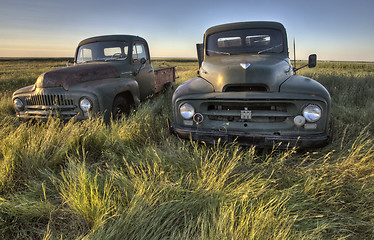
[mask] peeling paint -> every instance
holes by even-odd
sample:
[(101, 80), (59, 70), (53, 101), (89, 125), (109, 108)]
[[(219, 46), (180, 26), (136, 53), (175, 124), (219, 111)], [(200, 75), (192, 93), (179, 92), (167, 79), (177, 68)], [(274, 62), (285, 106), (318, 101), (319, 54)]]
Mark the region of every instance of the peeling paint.
[(119, 73), (116, 68), (108, 64), (102, 63), (104, 64), (91, 64), (77, 65), (70, 67), (55, 70), (47, 72), (41, 75), (37, 80), (35, 84), (37, 88), (41, 88), (62, 87), (66, 90), (68, 90), (70, 86), (80, 83), (91, 81), (100, 80), (108, 78), (118, 78), (120, 77)]

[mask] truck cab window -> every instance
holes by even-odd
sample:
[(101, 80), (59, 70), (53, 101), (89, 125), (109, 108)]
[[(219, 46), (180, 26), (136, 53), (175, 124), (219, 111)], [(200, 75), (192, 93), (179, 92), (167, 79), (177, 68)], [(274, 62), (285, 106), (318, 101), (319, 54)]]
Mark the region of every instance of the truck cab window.
[(242, 45), (241, 42), (241, 38), (239, 37), (222, 37), (224, 38), (220, 38), (217, 40), (217, 44), (219, 48), (228, 47), (240, 47)]
[(76, 63), (82, 63), (96, 61), (113, 61), (124, 60), (127, 58), (128, 50), (128, 43), (121, 41), (104, 41), (100, 42), (95, 42), (86, 44), (79, 47)]
[(92, 59), (92, 50), (87, 48), (82, 48), (78, 53), (78, 60), (79, 58), (81, 62), (91, 61)]
[(253, 29), (229, 30), (221, 32), (213, 33), (207, 37), (207, 46), (206, 50), (208, 55), (212, 55), (223, 54), (228, 55), (232, 54), (263, 53), (279, 53), (283, 52), (283, 43), (284, 41), (282, 37), (281, 31), (274, 29), (267, 29), (255, 28)]
[(133, 61), (134, 62), (141, 61), (139, 60), (143, 58), (147, 60), (149, 60), (148, 59), (145, 46), (141, 43), (136, 43), (135, 45), (134, 43), (132, 55)]
[(104, 55), (107, 57), (112, 56), (118, 54), (122, 54), (121, 48), (119, 47), (111, 47), (109, 48), (104, 48)]

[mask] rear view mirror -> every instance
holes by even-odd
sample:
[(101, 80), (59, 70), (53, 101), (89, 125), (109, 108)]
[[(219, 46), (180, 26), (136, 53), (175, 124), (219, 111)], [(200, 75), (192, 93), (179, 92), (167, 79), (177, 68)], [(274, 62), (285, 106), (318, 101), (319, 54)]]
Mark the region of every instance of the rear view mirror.
[(309, 55), (308, 63), (308, 67), (311, 68), (312, 68), (316, 67), (317, 61), (317, 56), (316, 54), (313, 54)]

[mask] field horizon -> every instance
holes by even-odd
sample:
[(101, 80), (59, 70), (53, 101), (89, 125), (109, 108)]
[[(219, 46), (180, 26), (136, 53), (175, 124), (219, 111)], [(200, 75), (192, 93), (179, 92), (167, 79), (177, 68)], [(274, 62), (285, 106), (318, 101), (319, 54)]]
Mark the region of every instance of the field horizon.
[[(4, 61), (25, 60), (42, 60), (40, 61), (47, 60), (57, 61), (60, 60), (74, 60), (74, 59), (73, 55), (72, 57), (0, 57), (0, 61)], [(152, 61), (197, 61), (197, 57), (151, 57)], [(356, 60), (357, 61), (345, 60), (318, 60), (318, 62), (343, 63), (374, 63), (374, 61)], [(298, 59), (295, 61), (306, 61), (309, 59)], [(294, 59), (290, 59), (293, 64)]]

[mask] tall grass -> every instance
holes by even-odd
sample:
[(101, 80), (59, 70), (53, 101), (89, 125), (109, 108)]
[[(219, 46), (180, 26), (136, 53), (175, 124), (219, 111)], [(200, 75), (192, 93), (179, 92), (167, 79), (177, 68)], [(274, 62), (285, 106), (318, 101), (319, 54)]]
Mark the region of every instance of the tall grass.
[[(45, 124), (18, 123), (11, 106), (10, 93), (3, 89), (0, 106), (0, 239), (233, 239), (370, 239), (374, 238), (373, 194), (374, 158), (373, 129), (370, 110), (373, 106), (366, 101), (372, 96), (374, 68), (372, 64), (350, 63), (323, 63), (316, 69), (307, 69), (299, 73), (315, 78), (327, 87), (332, 96), (335, 121), (335, 134), (332, 144), (322, 149), (301, 152), (294, 149), (280, 151), (276, 149), (262, 150), (251, 147), (230, 146), (222, 144), (206, 145), (179, 139), (168, 132), (166, 118), (171, 117), (171, 91), (159, 96), (144, 103), (126, 119), (105, 125), (100, 117), (80, 122), (61, 123), (58, 119), (51, 119)], [(196, 75), (196, 62), (157, 60), (155, 66), (177, 65), (178, 83)], [(40, 71), (64, 64), (61, 60), (32, 63), (22, 62), (34, 68), (32, 75), (36, 78)], [(22, 61), (12, 62), (0, 62), (3, 80), (10, 81), (0, 86), (12, 86), (9, 71)], [(22, 73), (15, 71), (15, 85), (32, 81), (23, 79)]]
[(299, 73), (312, 78), (322, 83), (327, 88), (331, 95), (333, 108), (332, 109), (332, 114), (337, 120), (336, 124), (338, 128), (337, 134), (341, 139), (344, 128), (348, 126), (348, 134), (352, 133), (355, 137), (364, 127), (368, 127), (368, 131), (374, 134), (374, 126), (371, 124), (374, 117), (374, 104), (372, 104), (372, 98), (374, 95), (374, 63), (327, 63), (323, 62), (318, 64), (316, 69), (309, 69), (301, 70)]
[(62, 198), (67, 206), (82, 219), (87, 228), (91, 230), (95, 230), (105, 222), (115, 209), (115, 202), (112, 198), (113, 192), (112, 181), (107, 179), (100, 181), (98, 172), (94, 174), (86, 168), (84, 157), (82, 162), (81, 159), (69, 159), (67, 168), (61, 172), (61, 179), (56, 179), (56, 184)]

